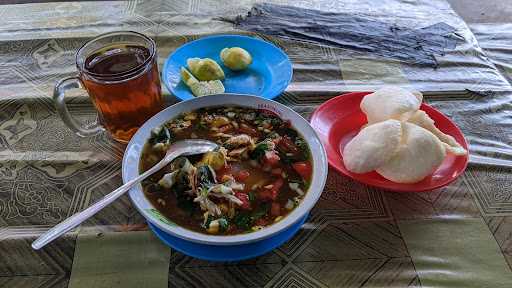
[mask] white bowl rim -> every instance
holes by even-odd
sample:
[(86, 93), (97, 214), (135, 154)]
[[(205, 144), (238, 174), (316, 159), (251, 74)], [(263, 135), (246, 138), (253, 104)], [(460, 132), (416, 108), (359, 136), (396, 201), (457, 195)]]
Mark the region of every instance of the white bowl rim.
[[(260, 103), (269, 107), (277, 107), (280, 111), (288, 114), (296, 119), (285, 118), (301, 125), (300, 129), (294, 123), (294, 127), (303, 135), (311, 150), (313, 165), (312, 181), (304, 199), (294, 210), (281, 220), (258, 231), (248, 233), (232, 235), (210, 235), (197, 232), (184, 228), (178, 225), (171, 226), (159, 220), (142, 206), (138, 199), (143, 199), (153, 207), (145, 197), (140, 184), (131, 188), (129, 195), (132, 202), (145, 219), (170, 235), (192, 242), (211, 245), (239, 245), (259, 241), (272, 236), (286, 229), (298, 221), (311, 210), (318, 200), (322, 192), (326, 182), (328, 171), (326, 152), (316, 132), (310, 125), (308, 121), (292, 109), (283, 104), (271, 100), (256, 96), (240, 94), (225, 93), (195, 98), (177, 103), (164, 109), (149, 119), (139, 128), (126, 147), (122, 162), (122, 176), (124, 184), (139, 175), (138, 171), (140, 158), (140, 152), (147, 139), (151, 130), (156, 127), (184, 112), (206, 107), (212, 107), (225, 105), (258, 108), (244, 103)], [(181, 109), (194, 104), (198, 106), (191, 109)], [(164, 115), (172, 113), (175, 114), (164, 119)], [(134, 162), (132, 154), (138, 154)], [(131, 151), (135, 149), (139, 149), (139, 153)], [(307, 131), (309, 138), (305, 135)]]

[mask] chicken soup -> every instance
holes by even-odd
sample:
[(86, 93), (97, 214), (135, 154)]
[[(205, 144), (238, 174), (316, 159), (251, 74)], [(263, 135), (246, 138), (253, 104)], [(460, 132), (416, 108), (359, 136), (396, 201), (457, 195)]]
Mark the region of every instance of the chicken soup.
[(141, 174), (163, 158), (169, 146), (176, 141), (186, 139), (205, 139), (218, 143), (219, 148), (201, 155), (180, 157), (142, 183), (145, 195), (162, 214), (175, 223), (183, 227), (197, 232), (220, 235), (231, 235), (256, 231), (281, 220), (300, 204), (308, 190), (312, 172), (312, 166), (309, 147), (304, 139), (290, 123), (269, 111), (234, 106), (226, 107), (203, 108), (183, 114), (153, 130), (150, 138), (143, 149), (140, 165)]

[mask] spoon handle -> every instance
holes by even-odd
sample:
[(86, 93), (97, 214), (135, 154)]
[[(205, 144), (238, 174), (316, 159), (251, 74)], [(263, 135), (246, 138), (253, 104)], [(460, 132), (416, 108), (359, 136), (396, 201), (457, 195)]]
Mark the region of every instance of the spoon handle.
[(158, 163), (147, 171), (106, 195), (97, 202), (84, 210), (73, 215), (57, 225), (50, 229), (33, 242), (31, 246), (33, 249), (37, 250), (79, 225), (113, 202), (128, 191), (133, 186), (146, 178), (161, 169), (169, 163), (182, 153), (173, 153), (171, 152), (163, 159)]

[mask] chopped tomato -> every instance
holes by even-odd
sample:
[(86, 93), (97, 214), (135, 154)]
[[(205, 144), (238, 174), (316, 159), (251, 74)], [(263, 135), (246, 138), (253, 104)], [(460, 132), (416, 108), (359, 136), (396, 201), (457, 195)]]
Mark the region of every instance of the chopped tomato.
[(259, 191), (257, 195), (257, 198), (262, 201), (269, 201), (273, 200), (272, 197), (272, 191), (269, 189), (264, 189), (260, 191)]
[(276, 217), (281, 215), (281, 208), (279, 203), (275, 202), (273, 202), (271, 206), (270, 215), (271, 213), (271, 215)]
[(242, 182), (246, 180), (250, 175), (249, 171), (245, 170), (243, 170), (239, 171), (239, 172), (234, 175), (236, 176), (234, 176), (236, 180)]
[(235, 197), (237, 197), (242, 203), (239, 207), (244, 210), (250, 210), (251, 208), (249, 199), (248, 194), (240, 192), (235, 192)]
[(258, 136), (259, 134), (257, 130), (246, 124), (242, 123), (239, 127), (240, 127), (239, 130), (241, 133), (247, 134), (251, 136)]
[(218, 132), (223, 133), (225, 133), (231, 131), (233, 127), (232, 125), (228, 124), (229, 125), (225, 125), (219, 128)]
[(229, 225), (227, 230), (226, 231), (225, 230), (226, 234), (231, 234), (237, 230), (237, 229), (236, 225)]
[(223, 167), (218, 170), (219, 172), (230, 173), (231, 173), (232, 168), (230, 164), (225, 164)]
[(284, 180), (282, 178), (278, 178), (272, 185), (274, 186), (270, 189), (277, 192), (279, 192), (279, 191), (283, 185), (284, 184)]
[(271, 166), (274, 166), (279, 163), (280, 159), (280, 158), (276, 151), (265, 151), (264, 160), (265, 164), (267, 164)]
[(272, 201), (276, 199), (282, 186), (284, 185), (284, 180), (281, 178), (276, 179), (271, 185), (273, 186), (270, 188), (261, 190), (258, 194), (258, 198), (263, 201)]
[(312, 167), (310, 163), (311, 162), (306, 161), (304, 162), (297, 162), (292, 164), (292, 166), (297, 173), (305, 179), (308, 180), (310, 179), (312, 171)]
[(222, 179), (224, 175), (231, 175), (232, 173), (232, 167), (228, 164), (227, 164), (223, 167), (215, 171), (216, 173), (216, 175), (217, 181), (222, 182)]
[(265, 226), (269, 223), (268, 222), (267, 220), (263, 218), (260, 218), (256, 220), (254, 224), (257, 226)]
[(282, 174), (283, 170), (280, 168), (275, 168), (271, 170), (271, 174), (273, 175), (280, 176)]
[(296, 154), (300, 152), (298, 148), (288, 136), (284, 136), (279, 142), (279, 146), (285, 151), (291, 153)]

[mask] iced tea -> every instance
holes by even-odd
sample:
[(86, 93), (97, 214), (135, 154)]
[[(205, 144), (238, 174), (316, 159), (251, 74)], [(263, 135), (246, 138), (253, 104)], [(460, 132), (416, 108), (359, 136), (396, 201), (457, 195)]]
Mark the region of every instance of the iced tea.
[[(115, 140), (126, 143), (144, 122), (164, 107), (157, 64), (156, 47), (155, 42), (145, 35), (131, 31), (122, 31), (103, 34), (84, 44), (76, 53), (76, 63), (78, 75), (62, 79), (56, 84), (53, 95), (57, 112), (67, 126), (80, 137), (87, 137), (96, 135), (107, 129)], [(88, 125), (83, 125), (72, 116), (66, 105), (66, 91), (78, 88), (85, 88), (97, 109), (99, 122)]]
[(127, 43), (121, 43), (103, 47), (91, 53), (85, 60), (80, 77), (98, 111), (100, 122), (111, 134), (116, 140), (127, 142), (142, 124), (149, 118), (161, 110), (163, 106), (156, 56), (145, 46)]

